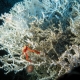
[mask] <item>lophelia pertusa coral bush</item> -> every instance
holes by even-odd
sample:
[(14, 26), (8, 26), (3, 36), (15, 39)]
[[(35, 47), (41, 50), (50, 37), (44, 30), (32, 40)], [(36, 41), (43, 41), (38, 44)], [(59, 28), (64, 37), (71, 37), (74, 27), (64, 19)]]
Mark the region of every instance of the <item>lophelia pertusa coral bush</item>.
[[(80, 14), (80, 4), (79, 0), (54, 0), (24, 0), (24, 1), (17, 3), (12, 8), (9, 13), (2, 14), (0, 17), (0, 19), (4, 21), (3, 25), (0, 25), (0, 50), (3, 51), (4, 49), (4, 55), (1, 51), (0, 56), (0, 69), (4, 69), (6, 74), (10, 73), (11, 71), (15, 71), (15, 74), (24, 69), (29, 65), (34, 65), (34, 70), (30, 75), (32, 76), (28, 79), (31, 80), (54, 80), (59, 76), (70, 70), (72, 67), (77, 66), (80, 64), (80, 55), (79, 57), (80, 51), (80, 45), (79, 47), (80, 41), (79, 30), (80, 24), (79, 20)], [(30, 58), (33, 62), (31, 63), (27, 61), (26, 60), (22, 54), (22, 47), (25, 45), (29, 45), (29, 43), (31, 48), (40, 51), (40, 55), (33, 54), (29, 53)], [(25, 77), (26, 79), (26, 76)]]

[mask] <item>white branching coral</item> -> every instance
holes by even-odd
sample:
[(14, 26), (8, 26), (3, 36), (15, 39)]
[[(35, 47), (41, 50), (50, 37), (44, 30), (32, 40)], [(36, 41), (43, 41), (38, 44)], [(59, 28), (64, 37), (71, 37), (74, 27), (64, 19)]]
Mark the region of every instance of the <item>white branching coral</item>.
[[(25, 0), (22, 2), (16, 3), (12, 8), (9, 13), (2, 14), (0, 17), (0, 19), (4, 21), (3, 25), (0, 25), (0, 50), (4, 50), (8, 52), (8, 55), (4, 56), (4, 58), (2, 57), (0, 57), (1, 61), (5, 62), (4, 63), (4, 65), (0, 67), (5, 69), (4, 70), (8, 73), (12, 70), (14, 70), (16, 73), (24, 68), (26, 68), (26, 66), (30, 65), (30, 64), (34, 66), (33, 76), (35, 74), (36, 75), (31, 77), (33, 78), (33, 77), (37, 76), (37, 80), (42, 80), (55, 79), (62, 74), (70, 70), (73, 66), (78, 66), (76, 65), (80, 64), (79, 56), (80, 48), (75, 42), (75, 44), (73, 43), (77, 40), (73, 41), (73, 40), (76, 34), (80, 23), (80, 19), (78, 18), (80, 13), (79, 12), (80, 7), (78, 3), (78, 1), (72, 0), (74, 1), (64, 0)], [(31, 47), (31, 48), (36, 50), (40, 51), (40, 55), (38, 55), (30, 53), (29, 55), (31, 59), (34, 62), (30, 63), (27, 61), (25, 59), (22, 55), (22, 47), (25, 45), (29, 45), (30, 43)], [(71, 28), (70, 29), (70, 31), (67, 30), (67, 27)], [(73, 12), (78, 13), (73, 15)], [(80, 38), (78, 38), (78, 41), (80, 41)], [(74, 8), (73, 5), (73, 4), (75, 4)], [(78, 33), (79, 35), (79, 30)], [(78, 34), (77, 36), (79, 37)], [(75, 31), (76, 29), (76, 33)], [(9, 67), (9, 71), (8, 69)], [(32, 80), (31, 78), (30, 80)], [(70, 21), (72, 22), (69, 22)], [(75, 27), (76, 26), (78, 27)]]

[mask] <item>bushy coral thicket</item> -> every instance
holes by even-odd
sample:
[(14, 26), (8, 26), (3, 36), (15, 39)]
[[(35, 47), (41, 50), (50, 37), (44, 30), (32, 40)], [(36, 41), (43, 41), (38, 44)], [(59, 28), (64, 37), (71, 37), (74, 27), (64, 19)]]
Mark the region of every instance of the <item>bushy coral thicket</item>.
[[(80, 25), (80, 4), (79, 0), (24, 0), (24, 1), (17, 3), (12, 8), (9, 13), (2, 14), (0, 17), (0, 19), (4, 21), (3, 25), (0, 25), (0, 50), (4, 50), (9, 53), (8, 54), (3, 56), (0, 56), (0, 61), (2, 64), (0, 67), (6, 71), (5, 74), (9, 73), (9, 72), (14, 70), (15, 72), (16, 73), (24, 68), (25, 68), (30, 64), (34, 65), (34, 70), (32, 74), (29, 74), (32, 76), (28, 79), (31, 80), (51, 80), (55, 79), (54, 80), (59, 76), (70, 70), (72, 67), (77, 66), (80, 64), (80, 55), (79, 57), (80, 51), (80, 35), (79, 37), (80, 31), (79, 29)], [(30, 54), (30, 58), (34, 62), (30, 63), (23, 58), (22, 55), (22, 47), (25, 45), (29, 45), (29, 43), (31, 48), (40, 51), (40, 55), (32, 54)]]

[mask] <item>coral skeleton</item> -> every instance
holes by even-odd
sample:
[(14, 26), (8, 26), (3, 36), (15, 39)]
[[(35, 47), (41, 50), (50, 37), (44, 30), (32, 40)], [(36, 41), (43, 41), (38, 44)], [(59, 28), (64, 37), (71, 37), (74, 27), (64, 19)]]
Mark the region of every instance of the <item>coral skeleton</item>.
[[(1, 14), (0, 19), (1, 20), (3, 20), (3, 24), (1, 25), (0, 26), (0, 69), (4, 69), (5, 73), (3, 74), (7, 74), (11, 72), (12, 71), (16, 72), (14, 73), (16, 74), (24, 69), (26, 70), (26, 67), (30, 65), (34, 65), (34, 69), (30, 75), (29, 80), (56, 80), (57, 77), (67, 72), (74, 67), (80, 65), (80, 23), (80, 1), (78, 0), (23, 0), (23, 1), (16, 3), (11, 9), (8, 13)], [(23, 47), (25, 44), (26, 48), (26, 52)], [(25, 58), (22, 54), (26, 55), (26, 60)], [(23, 80), (26, 80), (27, 75)], [(30, 43), (30, 49), (29, 46), (26, 46), (27, 45), (29, 45)], [(23, 51), (22, 52), (22, 47), (23, 49)], [(14, 80), (16, 78), (12, 79)]]

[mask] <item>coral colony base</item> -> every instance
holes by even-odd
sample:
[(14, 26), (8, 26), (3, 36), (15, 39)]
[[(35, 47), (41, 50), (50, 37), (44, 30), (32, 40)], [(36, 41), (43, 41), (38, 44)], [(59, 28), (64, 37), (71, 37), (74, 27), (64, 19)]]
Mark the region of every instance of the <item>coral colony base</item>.
[[(0, 16), (0, 19), (4, 22), (1, 26), (0, 24), (0, 70), (4, 71), (5, 76), (6, 75), (8, 75), (12, 74), (12, 78), (11, 76), (10, 80), (56, 80), (57, 77), (67, 72), (74, 67), (80, 65), (80, 35), (79, 37), (80, 31), (80, 1), (78, 0), (24, 0), (21, 2), (19, 2), (15, 4), (12, 8), (9, 13), (5, 13)], [(23, 53), (22, 49), (25, 46), (29, 47), (28, 48), (27, 53), (26, 55), (26, 51), (24, 55), (21, 53)], [(39, 52), (41, 53), (39, 54), (37, 54), (33, 51), (29, 51), (31, 50), (35, 50)], [(28, 60), (31, 60), (31, 62), (29, 61)], [(13, 75), (14, 72), (14, 77)], [(27, 60), (26, 59), (27, 56)]]

